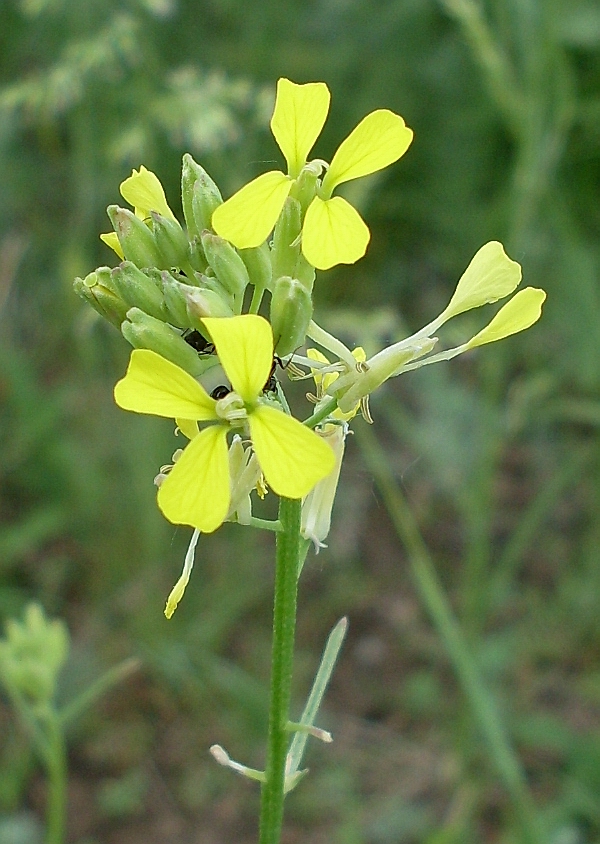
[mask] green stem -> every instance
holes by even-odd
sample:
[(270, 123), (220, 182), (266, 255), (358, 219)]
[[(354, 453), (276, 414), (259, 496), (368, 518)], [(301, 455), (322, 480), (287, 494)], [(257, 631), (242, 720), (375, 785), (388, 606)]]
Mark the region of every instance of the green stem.
[(289, 711), (296, 615), (296, 602), (299, 565), (301, 500), (280, 498), (279, 519), (283, 529), (277, 534), (272, 656), (271, 695), (266, 770), (266, 781), (262, 788), (259, 844), (279, 844), (283, 817), (286, 756), (288, 748), (289, 734), (286, 728), (289, 718)]
[(547, 840), (541, 828), (541, 822), (528, 789), (524, 773), (503, 726), (495, 702), (482, 677), (478, 666), (447, 599), (432, 560), (413, 515), (393, 475), (387, 458), (372, 431), (361, 425), (355, 431), (365, 462), (374, 476), (396, 530), (407, 551), (412, 574), (422, 599), (436, 628), (444, 643), (463, 691), (468, 700), (478, 726), (488, 746), (489, 752), (512, 803), (516, 820), (520, 828), (523, 844), (544, 844)]
[(65, 836), (66, 807), (67, 793), (67, 764), (65, 738), (58, 717), (53, 713), (48, 728), (49, 745), (46, 757), (46, 764), (48, 779), (48, 794), (46, 815), (47, 821), (47, 833), (46, 844), (64, 844)]

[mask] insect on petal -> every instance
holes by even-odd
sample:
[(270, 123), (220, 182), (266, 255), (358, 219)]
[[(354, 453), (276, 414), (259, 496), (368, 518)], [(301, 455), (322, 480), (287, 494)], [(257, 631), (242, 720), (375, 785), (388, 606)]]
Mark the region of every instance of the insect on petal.
[(222, 524), (228, 512), (230, 499), (230, 485), (227, 440), (227, 427), (219, 425), (213, 425), (200, 432), (187, 446), (161, 485), (158, 494), (158, 504), (165, 517), (173, 523), (189, 525), (205, 533), (213, 532)]
[(271, 232), (283, 207), (286, 198), (292, 186), (292, 181), (280, 171), (268, 171), (247, 184), (214, 211), (212, 218), (212, 225), (216, 233), (238, 248), (248, 248), (260, 246)]
[(215, 402), (192, 376), (176, 365), (152, 351), (139, 349), (132, 352), (127, 373), (115, 386), (114, 395), (116, 403), (124, 409), (136, 412), (166, 417), (205, 421), (215, 419)]
[(308, 262), (318, 269), (325, 270), (340, 263), (353, 264), (365, 254), (370, 238), (369, 230), (357, 211), (343, 198), (337, 197), (324, 201), (316, 197), (309, 207), (305, 217), (302, 238), (302, 251)]
[(413, 132), (405, 124), (403, 118), (389, 110), (383, 109), (372, 112), (363, 119), (337, 149), (323, 183), (323, 193), (329, 196), (336, 186), (344, 182), (374, 173), (395, 162), (406, 152), (413, 138)]
[(296, 178), (304, 165), (310, 152), (322, 129), (328, 114), (330, 102), (330, 93), (325, 83), (311, 83), (298, 85), (285, 78), (279, 78), (277, 85), (277, 92), (275, 106), (270, 125), (274, 136), (287, 161), (289, 177)]
[(203, 320), (215, 345), (219, 359), (231, 383), (233, 390), (239, 394), (245, 402), (254, 402), (262, 390), (268, 378), (273, 362), (273, 338), (271, 326), (261, 315), (245, 314), (240, 316), (225, 318), (207, 318)]
[(261, 405), (249, 417), (252, 442), (262, 471), (267, 482), (277, 495), (289, 498), (302, 498), (314, 487), (316, 483), (331, 472), (335, 463), (334, 453), (328, 444), (316, 434), (295, 419), (272, 407)]

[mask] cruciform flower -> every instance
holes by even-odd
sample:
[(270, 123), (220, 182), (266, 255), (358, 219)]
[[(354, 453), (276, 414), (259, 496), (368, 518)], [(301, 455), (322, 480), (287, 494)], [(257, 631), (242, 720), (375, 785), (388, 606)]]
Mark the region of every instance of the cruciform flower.
[[(309, 264), (323, 270), (340, 263), (354, 263), (364, 255), (370, 238), (369, 230), (357, 211), (342, 197), (332, 197), (333, 190), (342, 183), (374, 173), (395, 162), (405, 153), (414, 135), (400, 116), (386, 109), (380, 109), (368, 114), (339, 146), (313, 199), (306, 212), (302, 233), (302, 251)], [(264, 242), (275, 225), (287, 197), (306, 165), (308, 156), (322, 129), (329, 111), (330, 93), (325, 83), (296, 84), (282, 77), (278, 82), (275, 106), (270, 125), (275, 139), (287, 161), (288, 173), (269, 171), (256, 178), (215, 210), (211, 221), (215, 231), (239, 248), (255, 247)]]
[[(227, 434), (232, 429), (239, 431), (248, 428), (254, 451), (266, 481), (278, 495), (289, 498), (303, 498), (319, 480), (331, 472), (335, 462), (332, 450), (317, 434), (261, 396), (273, 362), (273, 337), (270, 325), (262, 316), (247, 314), (229, 318), (208, 318), (203, 321), (211, 337), (224, 370), (232, 385), (232, 392), (223, 399), (214, 400), (193, 377), (179, 367), (149, 350), (133, 350), (126, 376), (115, 386), (115, 401), (124, 409), (176, 419), (193, 437), (159, 488), (158, 504), (166, 518), (175, 523), (189, 525), (205, 533), (215, 531), (225, 519), (230, 508), (231, 494)], [(213, 423), (195, 435), (193, 421)]]

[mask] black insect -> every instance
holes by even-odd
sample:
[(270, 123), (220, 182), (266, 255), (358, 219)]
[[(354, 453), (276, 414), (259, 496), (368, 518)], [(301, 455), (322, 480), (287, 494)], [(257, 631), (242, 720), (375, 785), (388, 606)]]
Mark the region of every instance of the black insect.
[(218, 401), (226, 396), (231, 392), (231, 388), (224, 385), (220, 385), (215, 387), (210, 394), (212, 398)]
[(292, 358), (285, 362), (277, 355), (275, 355), (267, 381), (266, 381), (262, 391), (264, 393), (273, 392), (277, 393), (278, 380), (275, 373), (278, 366), (283, 369), (285, 369), (290, 365)]
[(199, 331), (194, 329), (183, 335), (183, 339), (199, 354), (212, 355), (215, 351), (215, 347), (213, 343), (205, 338)]

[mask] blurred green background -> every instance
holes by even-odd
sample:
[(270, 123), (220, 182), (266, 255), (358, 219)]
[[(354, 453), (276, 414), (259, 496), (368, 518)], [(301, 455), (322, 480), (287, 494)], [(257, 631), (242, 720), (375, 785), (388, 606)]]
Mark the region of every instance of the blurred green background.
[[(256, 841), (257, 788), (212, 762), (207, 748), (216, 741), (244, 763), (261, 767), (267, 714), (273, 548), (269, 536), (230, 525), (201, 540), (194, 577), (172, 621), (162, 615), (164, 601), (180, 570), (189, 532), (166, 523), (155, 508), (153, 477), (172, 452), (171, 423), (129, 415), (114, 407), (111, 387), (127, 366), (128, 344), (71, 292), (72, 279), (114, 259), (97, 235), (109, 228), (104, 207), (118, 200), (118, 183), (142, 163), (158, 173), (177, 214), (181, 156), (189, 150), (228, 194), (281, 158), (267, 127), (277, 78), (326, 81), (333, 93), (330, 117), (314, 153), (326, 159), (365, 113), (384, 106), (401, 114), (416, 133), (413, 145), (397, 166), (347, 187), (371, 227), (372, 243), (363, 262), (324, 274), (317, 284), (319, 322), (372, 349), (421, 327), (440, 312), (473, 254), (485, 241), (498, 238), (523, 266), (525, 283), (548, 290), (544, 316), (532, 330), (457, 361), (404, 376), (373, 397), (375, 435), (425, 537), (432, 559), (522, 765), (553, 844), (600, 843), (600, 8), (595, 0), (205, 0), (3, 0), (0, 9), (0, 616), (15, 617), (32, 598), (68, 623), (74, 643), (60, 686), (65, 698), (123, 658), (138, 656), (142, 667), (100, 701), (70, 735), (69, 843), (76, 844), (243, 844)], [(294, 704), (299, 715), (327, 633), (340, 616), (348, 614), (351, 627), (319, 723), (334, 732), (335, 744), (309, 748), (310, 774), (288, 800), (285, 843), (426, 844), (520, 842), (513, 809), (411, 572), (410, 559), (365, 458), (363, 436), (351, 437), (327, 551), (309, 557), (301, 585)], [(0, 807), (2, 844), (35, 844), (43, 815), (44, 779), (8, 702), (0, 697)], [(461, 339), (483, 324), (477, 313), (458, 324)]]

